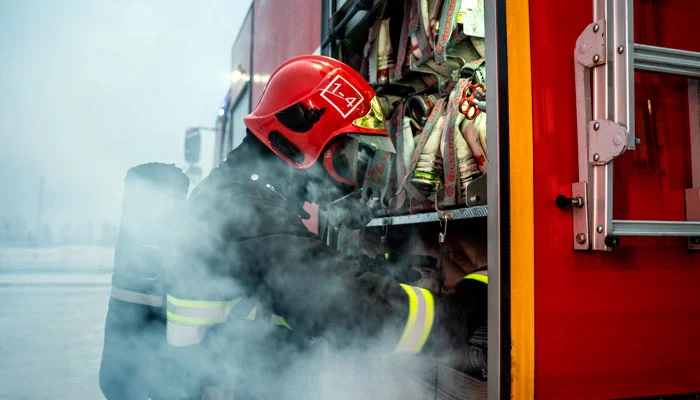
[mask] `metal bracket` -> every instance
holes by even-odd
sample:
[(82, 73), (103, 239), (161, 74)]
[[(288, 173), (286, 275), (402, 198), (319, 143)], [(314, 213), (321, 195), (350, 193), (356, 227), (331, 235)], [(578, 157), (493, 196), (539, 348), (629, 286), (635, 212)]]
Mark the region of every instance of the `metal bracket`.
[[(685, 193), (686, 207), (686, 221), (700, 221), (700, 188), (693, 188), (691, 189), (686, 189)], [(700, 250), (700, 236), (692, 236), (688, 238), (688, 250)]]
[(589, 145), (588, 150), (589, 159), (588, 162), (593, 165), (604, 165), (612, 161), (627, 150), (629, 134), (624, 126), (609, 120), (600, 120), (598, 121), (590, 121), (588, 127), (588, 141)]
[(592, 99), (589, 69), (602, 66), (607, 62), (605, 32), (606, 28), (605, 19), (599, 19), (586, 27), (578, 37), (575, 50), (575, 81), (577, 116), (577, 125), (579, 156), (579, 181), (588, 181), (588, 151), (589, 124), (593, 119), (591, 106)]
[(473, 207), (477, 206), (486, 205), (487, 201), (487, 174), (483, 174), (472, 181), (467, 185), (466, 190), (466, 201), (467, 207)]
[(453, 211), (448, 210), (446, 211), (438, 210), (440, 211), (437, 211), (439, 221), (440, 220), (445, 221), (454, 219), (455, 216)]
[(576, 43), (575, 61), (579, 64), (587, 68), (591, 68), (595, 66), (605, 64), (607, 60), (605, 32), (606, 28), (606, 24), (604, 19), (600, 19), (587, 26), (579, 36)]
[[(686, 221), (700, 221), (700, 80), (694, 79), (688, 79), (688, 93), (690, 132), (690, 143), (692, 188), (685, 191), (686, 205)], [(700, 250), (700, 236), (692, 236), (688, 238), (688, 250)]]
[(575, 250), (587, 250), (590, 248), (588, 216), (587, 182), (578, 182), (572, 184), (572, 198), (580, 198), (584, 200), (581, 203), (580, 207), (576, 206), (573, 207), (573, 225), (574, 247)]

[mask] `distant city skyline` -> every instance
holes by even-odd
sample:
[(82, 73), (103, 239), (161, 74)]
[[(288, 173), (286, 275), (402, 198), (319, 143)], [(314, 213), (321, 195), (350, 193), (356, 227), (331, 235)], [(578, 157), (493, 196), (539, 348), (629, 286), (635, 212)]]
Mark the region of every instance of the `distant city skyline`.
[(182, 163), (184, 130), (189, 126), (213, 126), (218, 109), (230, 82), (230, 50), (251, 0), (210, 0), (199, 2), (152, 0), (147, 1), (127, 0), (116, 2), (27, 0), (0, 2), (0, 173), (0, 220), (24, 219), (31, 225), (39, 214), (40, 180), (44, 178), (43, 221), (52, 223), (117, 222), (120, 213), (122, 180), (127, 169), (140, 163), (153, 162)]

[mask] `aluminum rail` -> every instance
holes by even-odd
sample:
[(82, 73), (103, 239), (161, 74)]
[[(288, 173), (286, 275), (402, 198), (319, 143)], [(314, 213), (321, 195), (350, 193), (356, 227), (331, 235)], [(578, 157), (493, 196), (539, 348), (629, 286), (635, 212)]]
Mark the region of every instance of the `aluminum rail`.
[(700, 78), (700, 53), (661, 47), (639, 44), (634, 43), (634, 69), (657, 72)]
[(612, 234), (619, 236), (686, 236), (691, 237), (700, 236), (700, 222), (670, 221), (651, 221), (629, 220), (613, 220)]

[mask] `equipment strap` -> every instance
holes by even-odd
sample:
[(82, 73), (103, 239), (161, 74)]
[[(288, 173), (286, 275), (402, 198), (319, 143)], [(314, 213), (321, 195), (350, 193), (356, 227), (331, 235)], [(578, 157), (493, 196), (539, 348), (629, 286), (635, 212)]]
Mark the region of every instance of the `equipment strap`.
[(446, 0), (443, 6), (440, 22), (438, 38), (435, 47), (435, 61), (438, 63), (443, 63), (446, 59), (446, 49), (452, 35), (456, 21), (458, 12), (458, 0)]
[(460, 79), (452, 92), (450, 93), (445, 126), (441, 144), (441, 149), (443, 156), (443, 164), (445, 193), (444, 204), (449, 206), (459, 204), (461, 199), (461, 190), (457, 190), (458, 182), (460, 182), (457, 155), (455, 148), (455, 133), (457, 127), (459, 108), (462, 101), (464, 91), (469, 83), (466, 79)]
[(427, 10), (423, 11), (419, 3), (427, 0), (413, 0), (410, 21), (409, 31), (411, 35), (412, 55), (412, 61), (415, 61), (415, 65), (419, 66), (433, 58), (433, 50), (428, 39), (424, 25), (422, 15), (423, 12), (427, 12)]
[[(373, 83), (377, 83), (377, 53), (376, 55), (377, 45), (376, 41), (387, 1), (383, 1), (379, 7), (374, 24), (370, 27), (367, 42), (364, 47), (363, 52), (364, 61), (362, 64), (360, 72), (362, 76), (367, 77), (369, 82)], [(365, 71), (365, 68), (369, 68), (369, 71)]]
[(364, 188), (363, 192), (367, 193), (367, 188), (369, 188), (373, 195), (378, 196), (382, 208), (389, 208), (390, 193), (388, 190), (388, 178), (389, 178), (392, 166), (392, 153), (381, 150), (377, 150), (369, 166), (366, 174)]
[[(407, 165), (404, 162), (404, 153), (406, 149), (404, 140), (404, 136), (406, 133), (404, 127), (404, 121), (405, 105), (402, 101), (397, 107), (390, 121), (389, 127), (395, 139), (396, 155), (396, 165), (395, 169), (397, 180), (397, 182), (403, 179), (406, 174)], [(408, 132), (410, 133), (410, 128)]]
[(394, 77), (395, 82), (403, 78), (403, 69), (406, 59), (406, 54), (408, 45), (410, 21), (413, 1), (404, 1), (404, 18), (402, 24), (401, 33), (399, 43), (397, 58), (395, 66)]
[[(401, 181), (407, 173), (410, 161), (410, 157), (412, 157), (415, 149), (414, 139), (411, 127), (410, 118), (404, 115), (405, 111), (402, 109), (400, 125), (401, 123), (401, 128), (400, 135), (397, 135), (397, 152), (396, 157), (397, 171), (396, 175), (397, 179), (397, 183)], [(407, 197), (407, 193), (405, 188), (397, 185), (397, 192), (395, 195), (394, 201), (395, 209), (400, 210), (404, 210)], [(405, 109), (404, 105), (401, 106)], [(399, 152), (399, 146), (401, 149)]]
[(399, 186), (400, 187), (405, 187), (409, 177), (412, 172), (415, 171), (419, 156), (433, 128), (437, 122), (438, 118), (444, 114), (445, 98), (440, 98), (433, 108), (424, 126), (416, 146), (410, 165)]

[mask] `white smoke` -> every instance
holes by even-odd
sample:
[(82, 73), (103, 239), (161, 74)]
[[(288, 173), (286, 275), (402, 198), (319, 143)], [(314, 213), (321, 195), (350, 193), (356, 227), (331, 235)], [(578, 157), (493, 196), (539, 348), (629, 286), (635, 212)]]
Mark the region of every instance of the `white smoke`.
[[(72, 2), (2, 2), (0, 14), (4, 36), (18, 39), (2, 42), (0, 88), (3, 97), (0, 118), (3, 122), (0, 168), (5, 189), (0, 195), (0, 211), (6, 215), (23, 214), (32, 220), (38, 200), (38, 182), (42, 176), (46, 179), (44, 219), (68, 223), (93, 219), (117, 222), (121, 208), (123, 175), (129, 167), (152, 161), (178, 162), (182, 156), (182, 140), (187, 125), (211, 125), (217, 106), (228, 85), (228, 49), (248, 5), (221, 1), (207, 6), (198, 4), (195, 10), (183, 2)], [(162, 331), (142, 332), (134, 340), (123, 337), (124, 358), (146, 354), (161, 367), (137, 372), (128, 368), (117, 372), (128, 381), (147, 377), (161, 388), (178, 387), (169, 368), (180, 366), (195, 375), (205, 371), (213, 377), (229, 377), (234, 387), (241, 383), (267, 394), (267, 398), (280, 398), (281, 394), (265, 392), (268, 387), (286, 388), (290, 398), (354, 399), (365, 398), (390, 399), (404, 398), (427, 386), (418, 366), (431, 365), (431, 358), (394, 356), (388, 343), (395, 342), (402, 333), (392, 329), (358, 341), (347, 341), (342, 337), (326, 337), (323, 331), (310, 333), (314, 345), (300, 352), (291, 345), (275, 349), (289, 353), (282, 370), (265, 364), (271, 359), (258, 351), (283, 328), (256, 323), (248, 327), (224, 330), (225, 334), (208, 337), (207, 348), (200, 353), (175, 357), (173, 350), (165, 346)], [(203, 281), (214, 299), (221, 293), (243, 292), (239, 277), (226, 273), (224, 262), (212, 270), (211, 256), (237, 259), (235, 246), (222, 253), (221, 221), (204, 220), (204, 228), (175, 214), (169, 223), (160, 225), (162, 235), (190, 232), (185, 241), (201, 250), (196, 257), (189, 255), (185, 264), (174, 248), (165, 257), (163, 277), (167, 277), (169, 267), (186, 265), (193, 280), (177, 279), (182, 289), (201, 293)], [(308, 279), (325, 279), (323, 293), (310, 293), (302, 283), (289, 297), (301, 307), (342, 307), (343, 298), (337, 293), (347, 293), (347, 280), (307, 275)], [(239, 230), (254, 230), (262, 221), (254, 214), (239, 215)], [(253, 303), (269, 301), (261, 292), (246, 300)], [(284, 249), (291, 256), (305, 249), (291, 245)], [(220, 60), (221, 74), (210, 68), (211, 59)], [(307, 192), (315, 196), (326, 188), (312, 185)], [(348, 326), (361, 326), (361, 312), (356, 320), (343, 321)], [(143, 209), (153, 206), (151, 197), (143, 196)], [(89, 365), (87, 375), (96, 376), (96, 365)], [(342, 269), (333, 259), (326, 268)]]

